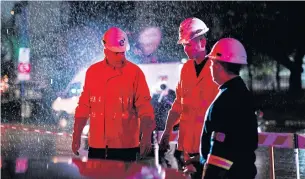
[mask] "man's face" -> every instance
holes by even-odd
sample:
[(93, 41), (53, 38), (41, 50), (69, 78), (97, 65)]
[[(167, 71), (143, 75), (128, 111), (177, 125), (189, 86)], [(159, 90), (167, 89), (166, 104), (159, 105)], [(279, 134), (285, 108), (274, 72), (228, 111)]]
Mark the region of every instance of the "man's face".
[(122, 63), (123, 60), (124, 62), (125, 58), (125, 52), (113, 52), (107, 49), (104, 49), (104, 52), (106, 57), (110, 64), (111, 63), (113, 65), (121, 65)]
[(211, 72), (212, 79), (215, 83), (219, 85), (220, 83), (220, 76), (223, 71), (223, 67), (215, 60), (211, 60), (210, 70)]
[(191, 42), (183, 44), (182, 44), (184, 48), (184, 52), (185, 52), (189, 59), (195, 59), (199, 57), (200, 52), (204, 51), (205, 50), (206, 40), (205, 38), (204, 38), (200, 40), (196, 38), (189, 41)]

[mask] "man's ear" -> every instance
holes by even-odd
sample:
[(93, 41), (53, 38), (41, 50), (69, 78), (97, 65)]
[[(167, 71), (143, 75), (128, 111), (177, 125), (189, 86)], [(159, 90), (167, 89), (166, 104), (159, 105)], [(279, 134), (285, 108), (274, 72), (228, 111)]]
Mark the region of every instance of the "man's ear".
[(219, 63), (214, 64), (217, 66), (218, 67), (216, 67), (218, 72), (223, 71), (224, 67)]
[(206, 44), (207, 42), (206, 38), (202, 38), (200, 41), (201, 48), (205, 48), (204, 49), (206, 48)]

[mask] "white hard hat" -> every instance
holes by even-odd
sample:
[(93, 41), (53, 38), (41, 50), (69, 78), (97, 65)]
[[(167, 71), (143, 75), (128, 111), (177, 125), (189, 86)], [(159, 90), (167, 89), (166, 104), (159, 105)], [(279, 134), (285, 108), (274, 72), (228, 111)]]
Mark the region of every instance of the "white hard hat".
[(190, 43), (189, 42), (190, 40), (204, 34), (209, 31), (209, 29), (203, 21), (197, 18), (193, 17), (189, 18), (188, 18), (181, 22), (179, 29), (179, 39), (177, 43), (180, 44)]
[(237, 40), (233, 38), (222, 38), (214, 45), (211, 51), (207, 56), (212, 59), (229, 63), (242, 64), (247, 64), (247, 56), (246, 51), (242, 43)]
[(115, 27), (111, 27), (113, 28), (108, 29), (105, 33), (102, 40), (102, 43), (106, 49), (109, 49), (110, 51), (117, 52), (124, 52), (129, 50), (130, 48), (127, 35), (124, 31), (119, 28)]

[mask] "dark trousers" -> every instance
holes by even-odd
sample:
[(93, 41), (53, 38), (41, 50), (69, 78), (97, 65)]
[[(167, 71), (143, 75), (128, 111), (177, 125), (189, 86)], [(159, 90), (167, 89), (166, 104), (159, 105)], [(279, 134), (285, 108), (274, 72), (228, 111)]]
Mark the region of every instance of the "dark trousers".
[[(194, 179), (200, 179), (202, 178), (203, 166), (203, 165), (198, 162), (193, 162), (195, 163), (192, 163), (195, 168), (196, 168), (196, 172), (192, 174), (191, 173), (191, 178)], [(179, 167), (179, 169), (182, 170), (182, 168), (184, 165), (184, 156), (182, 151), (176, 150), (175, 155), (175, 159), (176, 157)], [(192, 157), (200, 154), (198, 153), (189, 153), (189, 156)]]
[(117, 149), (113, 148), (106, 148), (108, 149), (102, 148), (95, 148), (89, 147), (88, 154), (88, 158), (91, 159), (100, 159), (117, 160), (127, 162), (132, 162), (136, 161), (137, 157), (137, 154), (138, 156), (140, 152), (140, 148), (139, 147), (133, 148), (121, 148)]

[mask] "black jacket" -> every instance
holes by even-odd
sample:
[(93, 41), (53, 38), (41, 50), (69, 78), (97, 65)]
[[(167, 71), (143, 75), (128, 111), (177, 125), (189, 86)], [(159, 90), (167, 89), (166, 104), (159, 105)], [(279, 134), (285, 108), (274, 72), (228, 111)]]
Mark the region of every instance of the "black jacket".
[[(206, 173), (212, 173), (217, 174), (217, 176), (210, 174), (211, 178), (219, 178), (220, 173), (229, 178), (242, 178), (246, 179), (255, 177), (256, 173), (255, 161), (256, 159), (255, 151), (258, 146), (258, 142), (257, 119), (255, 115), (254, 100), (252, 95), (241, 78), (239, 76), (230, 80), (221, 86), (219, 93), (210, 107), (207, 113), (201, 138), (201, 162), (211, 166), (206, 169)], [(222, 166), (222, 164), (215, 167), (215, 164), (208, 162), (208, 156), (210, 153), (210, 159), (227, 161), (232, 166)]]

